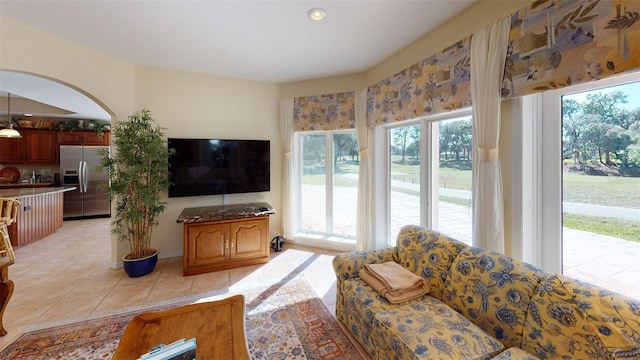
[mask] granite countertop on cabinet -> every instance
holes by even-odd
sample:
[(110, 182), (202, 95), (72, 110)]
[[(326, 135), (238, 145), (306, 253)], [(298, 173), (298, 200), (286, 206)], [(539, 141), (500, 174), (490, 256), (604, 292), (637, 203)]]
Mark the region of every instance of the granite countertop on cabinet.
[(9, 198), (16, 199), (20, 198), (29, 197), (52, 193), (71, 191), (77, 188), (70, 186), (64, 187), (46, 187), (26, 188), (4, 189), (0, 189), (0, 197), (5, 198)]
[(257, 216), (275, 214), (275, 210), (266, 202), (258, 202), (256, 203), (235, 204), (229, 205), (211, 206), (184, 208), (177, 220), (177, 223), (190, 223), (207, 222), (234, 219), (255, 217)]

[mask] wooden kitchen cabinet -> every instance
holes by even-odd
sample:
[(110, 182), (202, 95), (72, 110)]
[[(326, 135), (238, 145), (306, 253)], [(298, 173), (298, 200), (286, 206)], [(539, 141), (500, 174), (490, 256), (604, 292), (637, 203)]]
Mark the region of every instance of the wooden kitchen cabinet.
[(0, 164), (16, 164), (23, 162), (22, 140), (21, 138), (0, 138)]
[(45, 130), (22, 129), (22, 149), (24, 154), (23, 163), (40, 164), (57, 164), (59, 157), (58, 141), (56, 132)]
[(269, 217), (265, 215), (260, 217), (215, 221), (199, 223), (184, 224), (184, 240), (183, 275), (191, 275), (249, 265), (265, 263), (269, 261), (269, 246), (268, 242), (269, 232)]
[(63, 192), (68, 191), (61, 187), (53, 188), (43, 187), (35, 189), (31, 194), (23, 194), (18, 190), (0, 190), (3, 194), (0, 197), (14, 198), (20, 202), (16, 222), (8, 227), (9, 234), (13, 248), (18, 248), (42, 239), (54, 233), (63, 226)]
[(110, 131), (99, 132), (93, 131), (76, 130), (74, 131), (64, 131), (58, 132), (58, 141), (59, 145), (83, 145), (110, 146)]

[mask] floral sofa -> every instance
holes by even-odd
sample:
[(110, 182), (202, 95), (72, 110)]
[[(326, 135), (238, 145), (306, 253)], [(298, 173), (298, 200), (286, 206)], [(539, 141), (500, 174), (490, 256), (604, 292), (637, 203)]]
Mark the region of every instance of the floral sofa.
[[(488, 250), (470, 246), (441, 234), (418, 226), (409, 225), (402, 228), (398, 235), (396, 247), (371, 251), (358, 251), (340, 254), (334, 258), (333, 264), (337, 279), (337, 293), (336, 316), (374, 359), (640, 359), (640, 301), (561, 275), (547, 273), (536, 267)], [(426, 279), (430, 287), (429, 295), (395, 305), (390, 303), (358, 277), (359, 270), (367, 263), (380, 263), (392, 260)]]

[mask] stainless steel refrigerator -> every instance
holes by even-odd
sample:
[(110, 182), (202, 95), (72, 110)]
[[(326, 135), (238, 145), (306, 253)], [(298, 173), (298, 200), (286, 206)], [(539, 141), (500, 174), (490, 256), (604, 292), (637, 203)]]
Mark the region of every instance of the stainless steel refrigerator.
[(64, 199), (63, 218), (67, 219), (93, 217), (110, 216), (110, 201), (107, 194), (98, 188), (98, 183), (108, 183), (108, 176), (106, 172), (98, 172), (96, 169), (100, 162), (98, 152), (101, 148), (109, 150), (109, 146), (60, 146), (60, 154), (61, 186), (75, 186), (76, 190), (64, 192)]

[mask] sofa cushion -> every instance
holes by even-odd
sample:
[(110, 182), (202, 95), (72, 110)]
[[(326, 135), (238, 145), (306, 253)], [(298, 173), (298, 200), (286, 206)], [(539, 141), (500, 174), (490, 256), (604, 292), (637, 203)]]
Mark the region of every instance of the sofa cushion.
[(613, 359), (640, 359), (640, 301), (591, 284), (564, 276), (559, 276), (564, 285), (573, 296), (577, 308), (581, 313), (586, 321), (591, 325), (598, 339), (602, 342), (604, 347)]
[[(341, 319), (352, 334), (361, 344), (372, 357), (374, 359), (378, 358), (378, 350), (377, 343), (372, 337), (372, 328), (377, 321), (374, 314), (388, 310), (397, 306), (390, 303), (371, 287), (359, 278), (352, 278), (343, 281), (340, 291), (343, 295), (344, 303), (344, 319)], [(420, 301), (419, 299), (414, 299), (406, 303), (410, 303)]]
[(538, 358), (532, 355), (520, 348), (511, 347), (498, 355), (491, 360), (511, 360), (515, 359), (520, 360), (539, 360)]
[(489, 250), (473, 247), (462, 251), (453, 262), (446, 281), (443, 301), (454, 309), (458, 311), (482, 329), (498, 339), (507, 347), (520, 347), (525, 317), (532, 294), (540, 281), (544, 276), (542, 270)]
[[(342, 290), (345, 295), (347, 306), (359, 313), (362, 317), (363, 321), (362, 322), (368, 326), (371, 326), (375, 320), (374, 318), (375, 314), (384, 311), (395, 308), (397, 305), (391, 304), (387, 299), (382, 296), (364, 281), (359, 278), (344, 280)], [(416, 299), (410, 300), (402, 304), (408, 304), (419, 301), (423, 298)]]
[(430, 295), (439, 299), (443, 299), (443, 288), (452, 262), (461, 250), (469, 247), (468, 245), (439, 233), (414, 225), (408, 225), (401, 228), (397, 236), (398, 263), (414, 273), (423, 277), (427, 280), (430, 289)]
[(564, 358), (559, 354), (570, 354), (573, 359), (611, 359), (602, 342), (598, 337), (594, 328), (587, 320), (583, 318), (573, 298), (573, 294), (568, 290), (557, 275), (550, 275), (540, 283), (532, 297), (524, 328), (522, 348), (542, 359), (559, 359)]
[(490, 359), (505, 348), (498, 340), (483, 331), (464, 317), (439, 300), (427, 295), (419, 301), (405, 304), (375, 314), (376, 323), (372, 329), (372, 335), (379, 344), (381, 358), (403, 359)]

